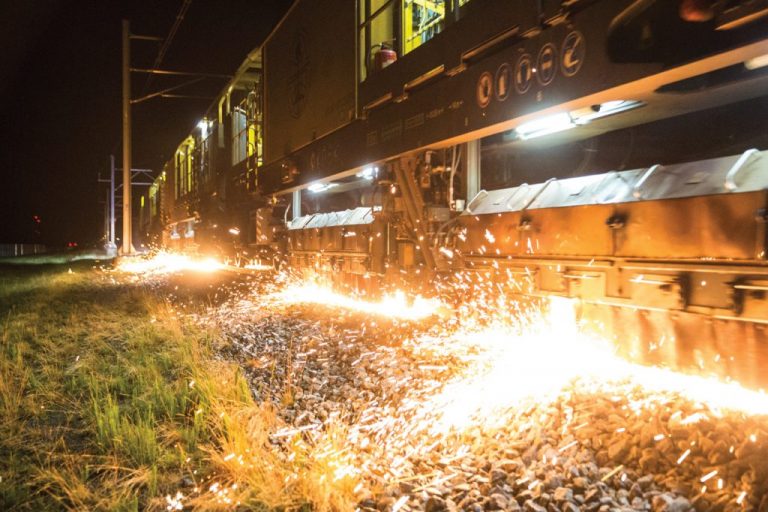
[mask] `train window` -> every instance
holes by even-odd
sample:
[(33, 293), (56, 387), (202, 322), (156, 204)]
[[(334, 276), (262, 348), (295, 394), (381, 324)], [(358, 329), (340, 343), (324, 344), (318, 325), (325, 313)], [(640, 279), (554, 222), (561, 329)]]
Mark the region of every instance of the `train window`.
[(253, 89), (248, 94), (245, 101), (248, 128), (247, 143), (248, 141), (247, 154), (249, 161), (249, 170), (254, 169), (262, 164), (263, 144), (263, 139), (262, 135), (263, 127), (263, 121), (261, 113), (261, 104), (258, 81), (256, 82)]
[(402, 0), (403, 48), (402, 52), (406, 54), (432, 38), (444, 29), (446, 18), (446, 11), (450, 9), (450, 0)]
[(752, 148), (768, 148), (768, 135), (764, 120), (768, 114), (768, 95), (752, 99), (679, 115), (591, 135), (579, 136), (577, 130), (529, 140), (514, 139), (503, 133), (490, 136), (482, 139), (482, 188), (489, 191), (529, 183), (539, 183), (553, 177), (561, 179), (622, 170), (647, 169), (658, 163), (673, 164), (703, 160), (737, 154)]
[(461, 8), (471, 0), (359, 0), (359, 54), (360, 82), (364, 81), (367, 77), (397, 60), (398, 55), (406, 54), (422, 45), (444, 30), (447, 25), (460, 18)]
[(189, 137), (185, 155), (186, 157), (185, 162), (187, 178), (187, 188), (185, 192), (190, 193), (194, 188), (195, 182), (193, 168), (193, 164), (194, 140)]
[(183, 153), (179, 150), (176, 155), (175, 162), (176, 179), (175, 196), (178, 200), (183, 194), (185, 189), (185, 174), (183, 171), (183, 164), (184, 160)]
[(248, 136), (247, 129), (247, 121), (245, 109), (240, 106), (238, 106), (233, 109), (231, 114), (232, 124), (232, 164), (233, 166), (245, 160), (247, 155)]
[(396, 9), (397, 5), (394, 0), (359, 0), (361, 21), (359, 33), (360, 63), (360, 81), (363, 81), (376, 70), (386, 66), (392, 60), (381, 60), (385, 52), (389, 51), (396, 55), (398, 40), (396, 17)]
[(206, 184), (211, 180), (211, 171), (209, 159), (209, 137), (200, 139), (200, 144), (196, 152), (196, 160), (198, 173), (201, 183)]
[(194, 159), (193, 154), (195, 147), (195, 142), (192, 137), (188, 137), (177, 149), (175, 160), (176, 182), (176, 198), (182, 197), (193, 190), (194, 184), (194, 176), (193, 165)]
[(159, 183), (157, 180), (150, 186), (149, 193), (149, 203), (150, 217), (155, 218), (158, 214), (158, 195)]

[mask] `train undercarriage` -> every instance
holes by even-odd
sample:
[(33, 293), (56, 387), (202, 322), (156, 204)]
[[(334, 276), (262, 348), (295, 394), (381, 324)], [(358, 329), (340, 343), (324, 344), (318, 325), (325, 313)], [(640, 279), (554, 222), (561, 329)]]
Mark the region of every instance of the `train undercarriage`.
[[(768, 359), (768, 266), (766, 260), (768, 154), (752, 149), (738, 155), (685, 163), (550, 180), (543, 183), (479, 192), (460, 213), (446, 205), (425, 204), (425, 191), (434, 192), (439, 186), (419, 187), (418, 177), (425, 163), (405, 158), (378, 169), (359, 195), (365, 206), (299, 216), (287, 223), (285, 235), (288, 264), (311, 278), (322, 276), (335, 285), (370, 295), (394, 288), (436, 294), (482, 295), (489, 289), (524, 302), (561, 296), (576, 300), (583, 329), (614, 339), (620, 352), (638, 361), (721, 375), (758, 388), (766, 385), (765, 363)], [(465, 279), (470, 289), (450, 285), (457, 274), (476, 275)], [(452, 171), (430, 168), (432, 178)], [(332, 194), (335, 186), (318, 193)]]

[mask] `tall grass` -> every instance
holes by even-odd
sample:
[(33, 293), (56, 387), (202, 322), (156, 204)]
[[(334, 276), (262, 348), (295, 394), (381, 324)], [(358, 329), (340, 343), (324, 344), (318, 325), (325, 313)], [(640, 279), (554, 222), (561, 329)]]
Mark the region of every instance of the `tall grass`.
[(287, 509), (353, 510), (356, 476), (338, 473), (343, 464), (343, 431), (330, 431), (314, 441), (299, 434), (276, 440), (271, 435), (281, 426), (272, 405), (256, 403), (238, 366), (214, 359), (211, 346), (218, 333), (199, 330), (178, 317), (159, 288), (146, 289), (114, 281), (85, 263), (61, 267), (44, 267), (34, 271), (0, 268), (0, 510), (164, 510), (170, 497), (182, 496), (183, 504), (205, 510), (234, 508), (238, 503), (253, 510)]

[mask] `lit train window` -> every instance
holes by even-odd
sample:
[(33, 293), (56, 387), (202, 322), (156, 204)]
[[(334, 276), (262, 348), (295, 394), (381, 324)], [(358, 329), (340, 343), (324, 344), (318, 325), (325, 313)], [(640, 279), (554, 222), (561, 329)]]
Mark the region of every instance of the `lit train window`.
[(471, 0), (359, 0), (359, 65), (361, 82), (396, 61), (398, 56), (406, 54), (432, 39), (436, 35), (444, 30), (447, 24), (458, 19), (461, 13), (461, 8)]
[(246, 113), (243, 107), (239, 106), (234, 108), (231, 115), (232, 123), (232, 165), (236, 165), (246, 159), (248, 142)]
[(431, 39), (445, 28), (446, 10), (450, 8), (450, 0), (402, 0), (403, 46), (403, 54), (408, 53)]

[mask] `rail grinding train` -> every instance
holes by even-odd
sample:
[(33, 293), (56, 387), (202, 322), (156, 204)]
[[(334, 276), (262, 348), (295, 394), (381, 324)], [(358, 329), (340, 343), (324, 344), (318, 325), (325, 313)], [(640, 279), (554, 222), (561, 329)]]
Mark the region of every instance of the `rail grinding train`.
[(679, 368), (698, 367), (759, 387), (768, 384), (768, 160), (768, 24), (767, 0), (297, 0), (264, 43), (251, 53), (141, 201), (141, 231), (147, 238), (173, 249), (223, 253), (238, 259), (268, 261), (333, 276), (334, 281), (370, 291), (390, 285), (417, 287), (456, 272), (477, 272), (525, 297), (561, 296), (577, 299), (586, 323), (615, 334), (642, 352), (666, 336), (669, 349), (647, 356)]

